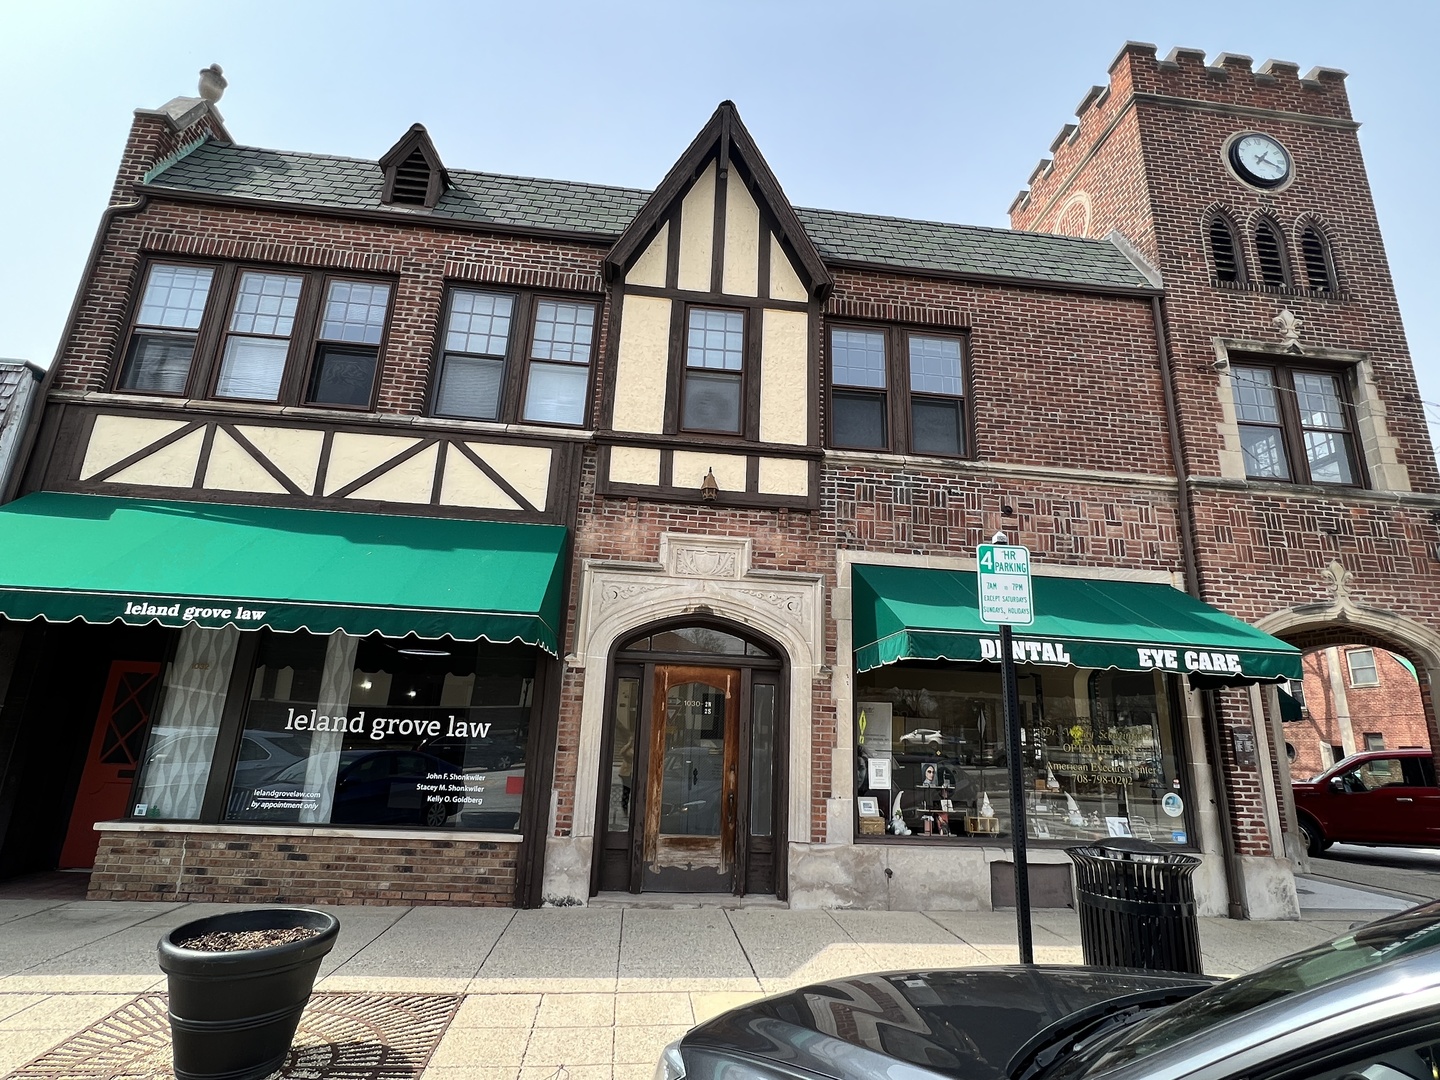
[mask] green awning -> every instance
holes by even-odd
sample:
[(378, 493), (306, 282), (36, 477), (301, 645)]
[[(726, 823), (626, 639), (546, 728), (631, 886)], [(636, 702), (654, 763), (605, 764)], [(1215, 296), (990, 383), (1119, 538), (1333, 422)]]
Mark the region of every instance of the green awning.
[[(1158, 584), (1037, 576), (1033, 577), (1034, 624), (1014, 629), (1015, 657), (1027, 663), (1134, 671), (1162, 670), (1191, 675), (1194, 682), (1209, 685), (1302, 679), (1300, 651), (1174, 588)], [(852, 612), (856, 670), (863, 671), (903, 660), (999, 661), (998, 627), (979, 621), (976, 572), (859, 564), (853, 568)]]
[(388, 636), (524, 642), (558, 655), (566, 529), (560, 526), (109, 497), (41, 492), (0, 507), (0, 613), (10, 619), (216, 627), (232, 624), (240, 628)]
[(1303, 707), (1300, 701), (1284, 689), (1279, 689), (1278, 694), (1279, 712), (1283, 723), (1299, 722), (1304, 719)]

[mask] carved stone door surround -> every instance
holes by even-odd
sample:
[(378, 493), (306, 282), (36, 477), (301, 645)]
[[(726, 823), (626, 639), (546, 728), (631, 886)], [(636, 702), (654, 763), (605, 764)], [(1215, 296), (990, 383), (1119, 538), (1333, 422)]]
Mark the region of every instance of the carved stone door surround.
[[(657, 563), (643, 563), (593, 559), (582, 560), (580, 603), (574, 651), (565, 660), (570, 671), (585, 671), (572, 832), (570, 838), (549, 837), (555, 857), (547, 857), (546, 895), (588, 896), (588, 865), (596, 826), (595, 811), (609, 659), (617, 645), (634, 631), (659, 620), (687, 615), (727, 620), (758, 631), (782, 646), (789, 672), (788, 840), (808, 844), (811, 834), (811, 700), (814, 679), (825, 678), (823, 644), (824, 583), (822, 575), (756, 569), (752, 565), (752, 541), (742, 538), (663, 534)], [(585, 885), (577, 880), (581, 862), (586, 866)]]

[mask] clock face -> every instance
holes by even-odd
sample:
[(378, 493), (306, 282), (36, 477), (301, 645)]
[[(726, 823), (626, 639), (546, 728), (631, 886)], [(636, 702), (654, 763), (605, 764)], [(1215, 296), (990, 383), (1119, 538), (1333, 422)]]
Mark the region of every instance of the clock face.
[(1254, 133), (1241, 136), (1230, 145), (1230, 162), (1241, 178), (1258, 187), (1273, 188), (1283, 184), (1291, 176), (1292, 162), (1289, 153), (1274, 139), (1263, 134)]

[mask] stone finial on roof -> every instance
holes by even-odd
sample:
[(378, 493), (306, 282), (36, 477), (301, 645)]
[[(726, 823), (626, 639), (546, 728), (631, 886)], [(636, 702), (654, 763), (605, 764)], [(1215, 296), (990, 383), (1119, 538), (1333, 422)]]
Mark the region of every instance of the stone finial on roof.
[(199, 72), (198, 94), (201, 98), (212, 105), (216, 104), (222, 96), (228, 84), (220, 65), (213, 63), (208, 67), (203, 69)]

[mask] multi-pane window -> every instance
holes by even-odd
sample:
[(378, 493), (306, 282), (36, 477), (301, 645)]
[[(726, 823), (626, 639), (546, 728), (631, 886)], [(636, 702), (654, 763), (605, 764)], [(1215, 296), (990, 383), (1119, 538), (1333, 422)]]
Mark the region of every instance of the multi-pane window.
[(965, 396), (964, 343), (959, 337), (891, 328), (882, 329), (836, 326), (829, 331), (830, 386), (830, 445), (841, 448), (870, 449), (907, 453), (959, 456), (967, 453)]
[(1346, 655), (1350, 678), (1350, 684), (1354, 687), (1377, 685), (1379, 681), (1374, 649), (1366, 648), (1355, 648), (1347, 651)]
[(1246, 472), (1248, 477), (1323, 484), (1354, 485), (1359, 483), (1350, 408), (1341, 376), (1333, 372), (1300, 370), (1285, 366), (1233, 365), (1232, 370), (1235, 405)]
[(370, 401), (389, 300), (389, 287), (385, 284), (344, 281), (334, 281), (329, 284), (318, 335), (318, 342), (308, 398), (311, 403), (325, 405), (367, 407)]
[(117, 388), (180, 395), (210, 392), (216, 397), (236, 400), (369, 408), (392, 292), (388, 283), (334, 278), (319, 272), (283, 272), (231, 266), (195, 266), (158, 263), (150, 266)]
[(832, 413), (832, 444), (838, 447), (888, 449), (886, 334), (880, 332), (836, 327), (831, 333)]
[(274, 401), (279, 395), (303, 281), (303, 277), (246, 271), (240, 277), (216, 386), (216, 395), (221, 397)]
[(745, 316), (741, 311), (693, 307), (688, 312), (682, 416), (682, 427), (691, 430), (741, 434)]
[(583, 423), (594, 327), (594, 305), (584, 303), (544, 300), (537, 302), (522, 420), (577, 425)]
[(590, 302), (464, 289), (452, 292), (446, 318), (441, 363), (433, 410), (439, 415), (472, 419), (537, 422), (578, 425), (584, 422), (595, 333), (596, 305)]
[(207, 267), (156, 264), (150, 268), (119, 386), (126, 390), (181, 394), (185, 392), (215, 270)]
[(908, 342), (909, 350), (911, 412), (911, 451), (923, 454), (959, 455), (964, 452), (960, 342), (953, 338), (937, 338), (911, 334)]

